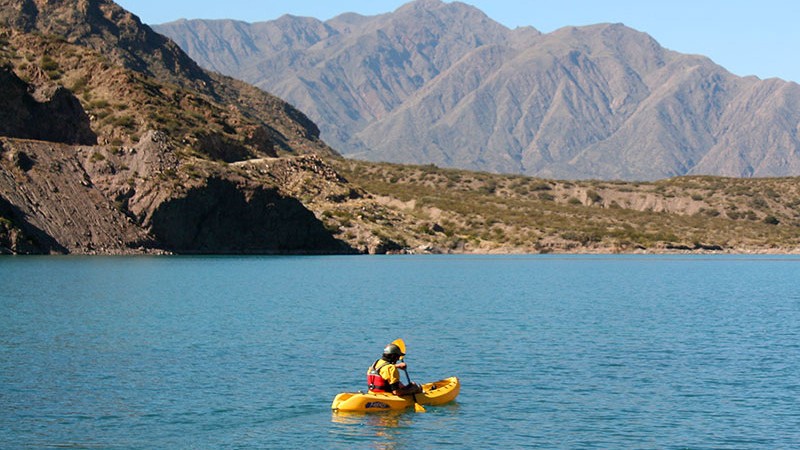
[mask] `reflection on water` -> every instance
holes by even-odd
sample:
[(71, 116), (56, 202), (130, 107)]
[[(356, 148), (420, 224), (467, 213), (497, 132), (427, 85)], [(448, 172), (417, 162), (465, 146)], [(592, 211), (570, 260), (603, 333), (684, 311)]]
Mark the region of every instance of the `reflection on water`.
[(413, 409), (403, 411), (386, 411), (369, 413), (332, 411), (331, 421), (337, 425), (333, 431), (338, 437), (352, 441), (367, 441), (371, 442), (370, 448), (390, 450), (405, 447), (404, 441), (408, 434), (404, 430), (411, 427), (417, 414)]
[[(458, 430), (460, 404), (454, 401), (445, 405), (428, 407), (424, 413), (415, 412), (412, 407), (402, 411), (358, 412), (333, 411), (331, 417), (331, 439), (346, 448), (370, 448), (388, 450), (418, 447), (419, 436), (427, 436), (424, 441), (431, 445), (435, 441), (440, 444), (459, 445), (463, 436)], [(434, 434), (437, 439), (431, 440)]]

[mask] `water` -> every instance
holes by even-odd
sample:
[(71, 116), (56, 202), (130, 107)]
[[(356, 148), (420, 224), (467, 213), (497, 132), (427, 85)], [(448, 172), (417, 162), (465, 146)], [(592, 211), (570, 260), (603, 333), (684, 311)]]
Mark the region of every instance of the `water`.
[[(540, 256), (352, 256), (340, 257), (8, 257), (0, 261), (0, 448), (506, 448), (798, 448), (800, 435), (800, 259), (790, 257)], [(409, 373), (414, 381), (430, 381), (456, 374), (463, 382), (457, 403), (419, 413), (363, 415), (332, 414), (329, 407), (335, 393), (364, 388), (366, 369), (387, 343), (401, 336), (408, 346)]]

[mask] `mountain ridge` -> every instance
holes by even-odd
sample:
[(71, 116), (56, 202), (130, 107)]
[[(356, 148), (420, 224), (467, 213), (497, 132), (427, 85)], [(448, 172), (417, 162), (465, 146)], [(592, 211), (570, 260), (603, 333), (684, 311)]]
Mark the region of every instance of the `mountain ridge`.
[[(664, 48), (648, 34), (614, 23), (561, 28), (544, 35), (533, 28), (508, 29), (467, 4), (417, 0), (386, 14), (357, 18), (359, 27), (346, 27), (344, 19), (319, 20), (286, 16), (274, 21), (238, 25), (254, 43), (260, 41), (258, 30), (296, 27), (282, 35), (290, 41), (310, 29), (316, 31), (308, 46), (292, 45), (273, 53), (251, 54), (247, 67), (215, 65), (215, 59), (237, 54), (234, 50), (204, 56), (192, 53), (207, 40), (201, 32), (188, 39), (191, 29), (212, 24), (221, 30), (227, 21), (192, 21), (157, 25), (153, 28), (173, 38), (204, 66), (210, 66), (275, 93), (303, 110), (319, 125), (322, 137), (344, 155), (378, 161), (427, 164), (551, 178), (649, 180), (696, 174), (747, 177), (800, 175), (800, 115), (794, 107), (800, 97), (800, 85), (782, 80), (735, 76), (703, 55), (685, 55)], [(485, 48), (495, 46), (507, 49), (502, 55), (495, 53), (491, 73), (482, 67)], [(452, 80), (451, 68), (461, 65), (460, 72), (472, 74), (472, 83), (462, 85)], [(219, 34), (214, 38), (223, 42), (236, 34)], [(440, 111), (438, 120), (431, 122), (431, 112)]]

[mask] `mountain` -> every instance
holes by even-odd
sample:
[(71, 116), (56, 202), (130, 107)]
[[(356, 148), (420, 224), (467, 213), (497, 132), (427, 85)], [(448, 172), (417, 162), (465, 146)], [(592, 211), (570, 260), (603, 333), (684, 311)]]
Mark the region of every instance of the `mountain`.
[[(800, 192), (796, 178), (747, 180), (688, 176), (656, 183), (572, 182), (442, 169), (431, 165), (405, 166), (344, 159), (321, 140), (319, 129), (306, 115), (280, 99), (243, 82), (202, 69), (176, 45), (109, 0), (0, 0), (0, 254), (209, 254), (521, 252), (794, 252), (799, 245)], [(464, 60), (432, 45), (421, 61), (408, 53), (416, 68), (395, 69), (398, 83), (428, 76), (423, 92), (444, 76), (459, 76), (458, 68)], [(493, 55), (499, 63), (515, 44), (483, 46), (476, 37), (467, 55)], [(336, 19), (355, 28), (366, 27), (370, 18), (347, 16)], [(417, 94), (410, 88), (407, 99), (386, 114), (410, 105)], [(300, 44), (276, 38), (275, 47)], [(435, 74), (443, 60), (452, 68)], [(529, 29), (513, 36), (534, 36), (536, 31)], [(482, 79), (465, 75), (464, 84)], [(427, 71), (414, 72), (429, 60)], [(770, 90), (758, 94), (768, 100)], [(496, 69), (487, 63), (485, 73)]]
[(173, 39), (202, 66), (250, 82), (291, 102), (320, 126), (321, 137), (344, 155), (368, 160), (425, 164), (552, 178), (650, 180), (690, 174), (705, 174), (743, 177), (800, 175), (800, 84), (779, 80), (736, 77), (704, 56), (680, 54), (663, 48), (650, 36), (617, 23), (565, 28), (544, 35), (531, 27), (509, 30), (466, 3), (417, 0), (387, 14), (368, 17), (347, 13), (324, 22), (311, 18), (285, 16), (273, 21), (252, 24), (227, 20), (183, 20), (153, 27)]
[[(336, 153), (318, 138), (318, 128), (303, 114), (280, 99), (243, 83), (202, 69), (175, 44), (140, 22), (138, 18), (108, 0), (0, 0), (0, 183), (0, 253), (337, 253), (358, 251), (336, 237), (298, 197), (315, 188), (318, 194), (345, 197), (352, 188), (326, 169), (320, 157), (337, 157)], [(247, 169), (236, 164), (248, 160)]]

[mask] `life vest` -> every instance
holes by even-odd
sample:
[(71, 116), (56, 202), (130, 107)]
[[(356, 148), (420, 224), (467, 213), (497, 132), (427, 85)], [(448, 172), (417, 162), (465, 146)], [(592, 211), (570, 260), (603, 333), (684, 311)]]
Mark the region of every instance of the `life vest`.
[[(369, 391), (376, 392), (392, 392), (389, 383), (380, 374), (380, 368), (390, 363), (382, 359), (379, 359), (371, 366), (367, 373), (367, 382)], [(377, 363), (384, 362), (379, 366)]]

